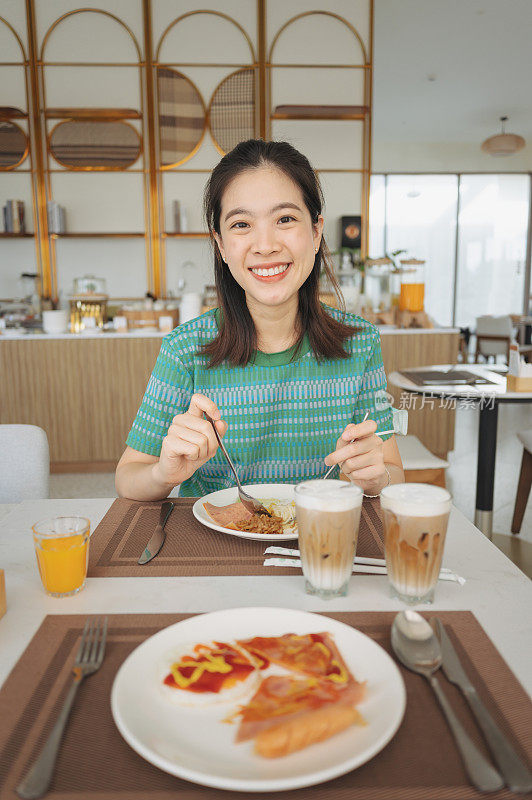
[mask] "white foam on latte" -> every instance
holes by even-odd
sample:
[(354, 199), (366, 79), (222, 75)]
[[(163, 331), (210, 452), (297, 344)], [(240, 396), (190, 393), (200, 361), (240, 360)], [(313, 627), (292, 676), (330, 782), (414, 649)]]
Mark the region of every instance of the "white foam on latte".
[(296, 506), (310, 510), (324, 512), (340, 512), (349, 511), (362, 505), (363, 491), (356, 485), (345, 481), (329, 479), (318, 479), (310, 480), (296, 486), (295, 493)]
[(443, 488), (427, 484), (415, 483), (401, 483), (387, 486), (382, 491), (380, 497), (381, 507), (400, 515), (420, 517), (444, 515), (450, 511), (451, 503), (451, 494)]

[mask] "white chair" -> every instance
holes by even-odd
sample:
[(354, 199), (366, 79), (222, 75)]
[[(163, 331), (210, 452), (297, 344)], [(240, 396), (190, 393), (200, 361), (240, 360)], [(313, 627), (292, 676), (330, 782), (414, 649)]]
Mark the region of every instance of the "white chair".
[(478, 362), (479, 356), (483, 356), (487, 360), (492, 356), (496, 362), (498, 355), (503, 355), (508, 363), (510, 341), (513, 335), (513, 327), (510, 315), (500, 316), (486, 316), (477, 317), (476, 322), (476, 341), (475, 362)]
[(49, 477), (50, 471), (49, 448), (47, 437), (45, 431), (39, 427), (33, 425), (19, 424), (0, 424), (0, 503), (15, 503), (27, 499), (44, 499), (49, 498)]
[(424, 446), (416, 436), (412, 435), (397, 436), (396, 440), (403, 465), (406, 482), (430, 483), (445, 488), (445, 469), (449, 466), (449, 462), (434, 455)]
[(518, 437), (523, 444), (524, 448), (518, 485), (511, 528), (512, 534), (518, 534), (520, 531), (528, 500), (532, 483), (532, 429), (527, 430), (518, 434)]

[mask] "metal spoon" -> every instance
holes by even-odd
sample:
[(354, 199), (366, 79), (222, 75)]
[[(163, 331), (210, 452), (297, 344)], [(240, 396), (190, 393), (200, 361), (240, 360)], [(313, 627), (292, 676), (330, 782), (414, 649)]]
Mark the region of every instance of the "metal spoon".
[(246, 493), (243, 489), (239, 480), (237, 473), (221, 437), (216, 428), (214, 420), (204, 411), (206, 418), (212, 425), (217, 441), (233, 473), (237, 486), (239, 498), (246, 509), (252, 513), (262, 514), (271, 517), (270, 512), (256, 499)]
[(484, 792), (497, 791), (505, 785), (502, 777), (480, 752), (466, 733), (451, 707), (434, 673), (440, 668), (442, 661), (440, 644), (428, 622), (419, 614), (412, 610), (405, 610), (396, 616), (392, 625), (391, 636), (392, 647), (396, 655), (403, 665), (427, 679), (435, 693), (452, 732), (469, 778), (478, 790)]

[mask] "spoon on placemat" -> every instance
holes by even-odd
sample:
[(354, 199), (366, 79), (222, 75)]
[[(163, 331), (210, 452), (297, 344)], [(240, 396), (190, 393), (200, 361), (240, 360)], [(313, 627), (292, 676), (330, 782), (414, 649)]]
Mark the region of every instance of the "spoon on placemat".
[(442, 666), (442, 656), (440, 644), (429, 623), (418, 612), (408, 609), (397, 614), (392, 625), (391, 634), (392, 647), (399, 661), (409, 669), (425, 677), (434, 690), (450, 728), (463, 761), (465, 769), (472, 783), (479, 791), (486, 792), (496, 791), (505, 785), (502, 777), (477, 748), (466, 733), (451, 707), (434, 673)]
[(212, 425), (218, 443), (233, 473), (237, 486), (239, 498), (246, 509), (252, 513), (263, 514), (270, 517), (270, 513), (263, 505), (260, 501), (247, 494), (242, 487), (235, 468), (224, 444), (216, 428), (214, 420), (205, 412), (204, 413), (206, 418)]

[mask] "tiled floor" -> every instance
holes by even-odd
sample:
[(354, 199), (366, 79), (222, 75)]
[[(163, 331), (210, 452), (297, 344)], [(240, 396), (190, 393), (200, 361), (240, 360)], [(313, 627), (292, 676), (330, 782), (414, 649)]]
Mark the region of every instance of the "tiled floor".
[[(522, 454), (522, 447), (516, 435), (518, 431), (532, 427), (532, 406), (525, 404), (501, 404), (499, 411), (495, 484), (494, 521), (495, 543), (532, 578), (532, 491), (529, 499), (520, 536), (511, 536), (510, 528)], [(447, 484), (456, 505), (471, 521), (474, 516), (478, 427), (478, 410), (468, 408), (457, 410), (455, 445), (455, 450), (449, 454), (450, 467), (447, 471)], [(115, 497), (114, 474), (104, 473), (89, 474), (60, 474), (51, 476), (51, 497)]]

